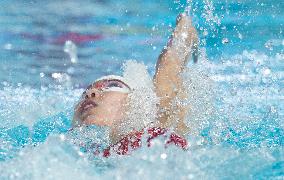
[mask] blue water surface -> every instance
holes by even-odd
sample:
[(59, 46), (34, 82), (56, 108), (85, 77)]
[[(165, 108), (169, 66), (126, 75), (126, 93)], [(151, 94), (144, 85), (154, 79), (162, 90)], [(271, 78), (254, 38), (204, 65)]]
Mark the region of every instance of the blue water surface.
[[(224, 0), (212, 1), (208, 0), (142, 1), (87, 0), (83, 1), (11, 1), (1, 0), (0, 5), (0, 174), (1, 179), (129, 179), (284, 179), (284, 4), (283, 0), (231, 1)], [(121, 66), (126, 59), (135, 59), (147, 65), (150, 75), (154, 73), (156, 60), (174, 28), (177, 15), (189, 8), (200, 37), (200, 62), (193, 68), (208, 75), (214, 85), (214, 106), (217, 112), (205, 120), (195, 134), (188, 135), (190, 146), (188, 152), (172, 147), (166, 149), (157, 142), (153, 148), (142, 148), (125, 157), (115, 156), (107, 159), (89, 156), (73, 144), (63, 139), (71, 126), (74, 105), (78, 100), (84, 88), (95, 79), (103, 75), (122, 73)], [(77, 46), (78, 60), (75, 64), (64, 50), (66, 40), (70, 40)]]

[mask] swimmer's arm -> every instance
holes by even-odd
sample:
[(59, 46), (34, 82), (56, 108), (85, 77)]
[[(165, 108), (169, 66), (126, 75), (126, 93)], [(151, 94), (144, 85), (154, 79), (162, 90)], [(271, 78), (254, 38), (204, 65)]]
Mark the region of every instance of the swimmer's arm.
[[(172, 102), (176, 98), (182, 100), (186, 98), (186, 93), (184, 92), (182, 79), (181, 74), (187, 63), (189, 56), (193, 54), (193, 59), (196, 63), (197, 59), (197, 47), (198, 39), (196, 29), (192, 26), (190, 17), (184, 15), (180, 15), (177, 20), (177, 25), (169, 42), (166, 47), (162, 52), (159, 57), (156, 66), (156, 72), (154, 78), (154, 83), (156, 90), (157, 95), (160, 99), (159, 110), (159, 121), (162, 126), (167, 128), (175, 126), (179, 134), (185, 134), (188, 130), (184, 123), (184, 119), (186, 114), (186, 108)], [(176, 120), (181, 120), (177, 122)]]

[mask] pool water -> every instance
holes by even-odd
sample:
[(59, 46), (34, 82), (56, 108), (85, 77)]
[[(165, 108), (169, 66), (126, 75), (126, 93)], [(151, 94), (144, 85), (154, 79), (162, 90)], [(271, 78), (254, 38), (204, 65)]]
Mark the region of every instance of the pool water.
[[(282, 0), (269, 1), (265, 0), (229, 1), (225, 0), (213, 1), (208, 0), (140, 1), (89, 0), (85, 1), (0, 1), (0, 175), (0, 179), (156, 179), (284, 179), (284, 4)], [(193, 106), (187, 119), (192, 131), (188, 137), (189, 150), (184, 151), (176, 147), (164, 148), (159, 138), (151, 148), (143, 147), (135, 151), (129, 156), (114, 155), (109, 158), (102, 158), (91, 155), (72, 143), (68, 138), (68, 130), (71, 126), (74, 105), (78, 100), (85, 87), (95, 79), (103, 75), (123, 73), (122, 66), (126, 59), (134, 59), (146, 65), (150, 76), (154, 74), (156, 60), (175, 24), (175, 19), (178, 13), (189, 8), (200, 37), (200, 51), (198, 64), (189, 64), (185, 77), (192, 83), (187, 87), (191, 94), (189, 101)], [(133, 76), (139, 77), (139, 64), (133, 71)], [(191, 89), (196, 86), (198, 91)]]

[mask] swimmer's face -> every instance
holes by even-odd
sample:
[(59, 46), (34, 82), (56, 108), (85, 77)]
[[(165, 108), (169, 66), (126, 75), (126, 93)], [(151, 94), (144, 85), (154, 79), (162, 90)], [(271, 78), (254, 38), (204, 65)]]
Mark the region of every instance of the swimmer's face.
[(121, 91), (115, 91), (122, 89), (129, 89), (129, 87), (121, 81), (117, 80), (103, 80), (91, 85), (85, 90), (80, 101), (75, 108), (75, 112), (73, 121), (73, 125), (91, 125), (91, 124), (103, 126), (112, 126), (120, 121), (124, 118), (127, 107), (127, 101), (128, 93)]

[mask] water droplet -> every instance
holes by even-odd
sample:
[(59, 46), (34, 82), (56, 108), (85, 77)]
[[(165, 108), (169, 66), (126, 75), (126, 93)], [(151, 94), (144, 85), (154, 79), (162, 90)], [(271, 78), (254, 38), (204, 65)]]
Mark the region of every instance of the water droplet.
[(229, 43), (229, 39), (227, 38), (223, 38), (222, 41), (223, 44)]
[(40, 74), (41, 79), (42, 78), (46, 75), (42, 72)]
[(68, 40), (65, 42), (64, 48), (64, 52), (68, 54), (70, 58), (71, 63), (77, 63), (78, 58), (77, 55), (77, 47), (72, 41)]
[(269, 68), (265, 68), (265, 70), (264, 68), (262, 72), (263, 76), (267, 76), (271, 74), (271, 70)]
[(243, 35), (240, 33), (238, 33), (238, 35), (239, 39), (243, 39)]
[(79, 156), (83, 156), (85, 154), (83, 152), (79, 151), (78, 150), (78, 154)]
[(65, 139), (66, 139), (64, 134), (60, 134), (59, 137), (61, 141), (65, 141)]
[(52, 75), (52, 78), (57, 79), (63, 76), (62, 75), (61, 73), (52, 73), (51, 77)]
[(9, 50), (13, 49), (12, 48), (12, 44), (8, 43), (4, 45), (4, 49)]
[(167, 154), (163, 153), (161, 155), (161, 159), (166, 159), (167, 158)]
[(204, 36), (207, 36), (208, 35), (208, 31), (206, 29), (203, 33)]

